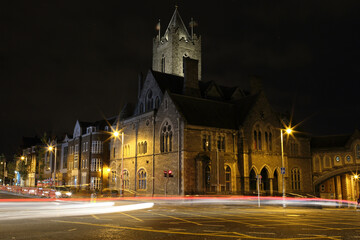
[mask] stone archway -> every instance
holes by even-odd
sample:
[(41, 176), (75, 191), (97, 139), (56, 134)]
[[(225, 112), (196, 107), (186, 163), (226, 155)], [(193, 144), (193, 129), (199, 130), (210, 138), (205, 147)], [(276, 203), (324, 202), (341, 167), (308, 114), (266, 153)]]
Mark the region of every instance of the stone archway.
[(255, 194), (257, 190), (257, 183), (256, 174), (254, 169), (253, 168), (250, 172), (249, 179), (249, 189), (251, 193)]
[(261, 190), (265, 192), (267, 196), (268, 195), (270, 194), (270, 182), (268, 170), (264, 167), (261, 172), (260, 175), (262, 176), (261, 183)]

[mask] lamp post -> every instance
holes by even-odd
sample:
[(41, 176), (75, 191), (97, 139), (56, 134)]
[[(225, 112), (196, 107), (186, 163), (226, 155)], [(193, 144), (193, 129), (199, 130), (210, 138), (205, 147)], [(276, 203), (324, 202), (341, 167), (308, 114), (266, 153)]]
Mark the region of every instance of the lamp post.
[(286, 207), (285, 200), (285, 192), (286, 194), (285, 185), (285, 169), (284, 154), (284, 150), (283, 135), (283, 131), (286, 130), (284, 131), (288, 134), (290, 134), (292, 133), (292, 129), (290, 128), (285, 128), (287, 129), (280, 129), (281, 137), (281, 154), (282, 166), (281, 170), (282, 178), (282, 187), (283, 203), (283, 207)]
[[(124, 160), (124, 133), (122, 130), (121, 135), (121, 166), (121, 172), (120, 177), (121, 175), (120, 184), (120, 195), (123, 196), (124, 185), (123, 182), (123, 176)], [(115, 131), (114, 130), (113, 135), (115, 138), (115, 143), (116, 145), (116, 140), (119, 136), (120, 135), (119, 131)]]
[(51, 144), (50, 146), (48, 146), (49, 153), (50, 151), (51, 153), (54, 149), (54, 155), (55, 153), (54, 160), (54, 177), (55, 187), (56, 185), (56, 159), (57, 161), (56, 157), (57, 153), (57, 148), (55, 144), (54, 148)]

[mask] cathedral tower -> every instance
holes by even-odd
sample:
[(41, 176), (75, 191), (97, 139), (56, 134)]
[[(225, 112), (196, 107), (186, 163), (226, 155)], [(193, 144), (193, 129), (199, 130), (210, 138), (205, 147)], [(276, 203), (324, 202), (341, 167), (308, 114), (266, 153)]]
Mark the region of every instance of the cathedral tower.
[(153, 58), (152, 69), (156, 71), (172, 74), (180, 76), (184, 76), (183, 69), (183, 57), (189, 57), (192, 59), (198, 60), (198, 79), (201, 80), (201, 37), (193, 33), (193, 28), (196, 22), (190, 21), (191, 33), (190, 35), (176, 7), (174, 13), (166, 30), (164, 35), (161, 37), (160, 26), (160, 21), (158, 25), (159, 34), (153, 41)]

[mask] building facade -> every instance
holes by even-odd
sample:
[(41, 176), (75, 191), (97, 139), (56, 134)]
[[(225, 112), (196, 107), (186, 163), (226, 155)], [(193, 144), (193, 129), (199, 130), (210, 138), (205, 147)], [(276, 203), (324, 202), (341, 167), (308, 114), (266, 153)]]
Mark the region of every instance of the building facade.
[[(255, 78), (252, 81), (252, 90), (248, 92), (236, 87), (231, 88), (219, 85), (214, 82), (201, 81), (201, 37), (191, 38), (176, 8), (163, 37), (154, 38), (153, 57), (153, 69), (149, 71), (144, 79), (139, 80), (140, 85), (136, 107), (130, 111), (126, 108), (122, 111), (133, 114), (122, 114), (113, 127), (123, 129), (124, 141), (112, 140), (110, 161), (111, 175), (110, 187), (148, 195), (156, 195), (217, 194), (221, 193), (242, 194), (253, 194), (256, 190), (257, 175), (262, 175), (261, 191), (265, 194), (276, 195), (282, 192), (282, 179), (280, 170), (282, 166), (280, 136), (280, 132), (282, 119), (273, 111), (261, 87), (261, 81)], [(285, 187), (295, 193), (312, 193), (310, 138), (300, 135), (293, 139), (291, 135), (285, 142)], [(164, 177), (164, 172), (171, 170), (174, 178)], [(181, 44), (189, 44), (187, 51)], [(160, 56), (166, 60), (161, 63)]]

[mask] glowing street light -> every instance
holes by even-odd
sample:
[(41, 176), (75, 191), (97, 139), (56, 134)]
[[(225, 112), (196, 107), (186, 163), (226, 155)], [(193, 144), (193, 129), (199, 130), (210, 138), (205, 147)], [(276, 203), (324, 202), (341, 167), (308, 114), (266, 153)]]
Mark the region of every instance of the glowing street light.
[(285, 202), (285, 171), (284, 154), (283, 134), (283, 132), (287, 133), (289, 136), (293, 131), (292, 129), (287, 127), (286, 129), (280, 129), (281, 137), (281, 151), (282, 167), (281, 171), (282, 177), (282, 183), (283, 201), (283, 207), (286, 207)]
[[(123, 190), (124, 186), (123, 181), (123, 176), (124, 160), (124, 133), (125, 132), (121, 131), (121, 151), (122, 155), (121, 162), (121, 175), (120, 173), (121, 178), (120, 185), (121, 183), (120, 193), (121, 197), (123, 194)], [(114, 130), (112, 134), (115, 139), (114, 143), (116, 146), (116, 139), (119, 138), (120, 132), (116, 130)]]
[(54, 156), (55, 154), (54, 161), (54, 176), (55, 186), (56, 184), (56, 162), (57, 148), (55, 144), (55, 146), (49, 145), (48, 147), (48, 151), (51, 152), (54, 150)]

